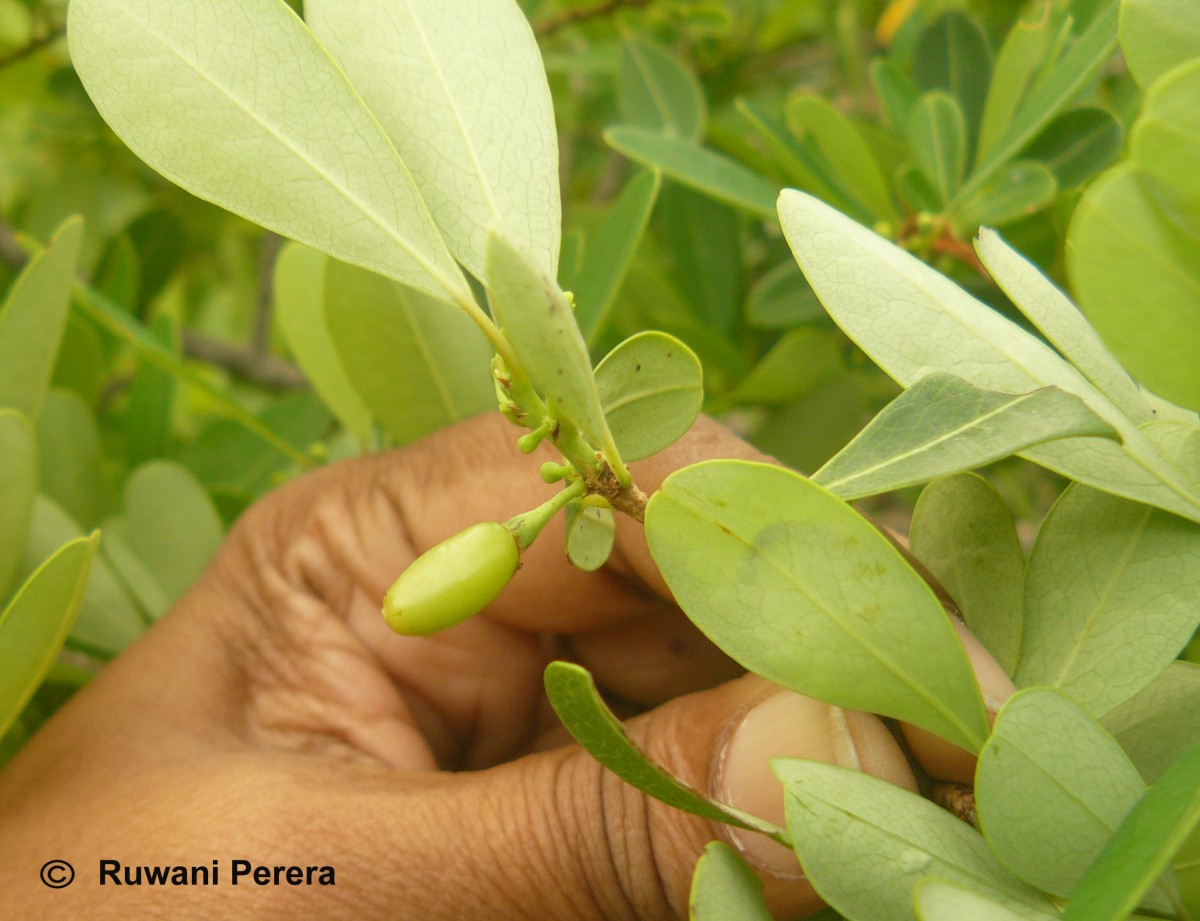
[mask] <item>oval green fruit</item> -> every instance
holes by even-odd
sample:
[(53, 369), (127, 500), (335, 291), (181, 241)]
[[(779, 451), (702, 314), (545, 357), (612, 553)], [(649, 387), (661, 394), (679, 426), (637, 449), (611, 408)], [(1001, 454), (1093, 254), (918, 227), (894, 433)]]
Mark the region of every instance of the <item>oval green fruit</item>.
[(383, 614), (389, 626), (398, 633), (406, 635), (426, 635), (452, 626), (474, 615), (495, 598), (510, 580), (518, 567), (519, 553), (516, 541), (508, 529), (495, 521), (471, 526), (431, 548), (415, 560), (401, 575), (386, 594)]

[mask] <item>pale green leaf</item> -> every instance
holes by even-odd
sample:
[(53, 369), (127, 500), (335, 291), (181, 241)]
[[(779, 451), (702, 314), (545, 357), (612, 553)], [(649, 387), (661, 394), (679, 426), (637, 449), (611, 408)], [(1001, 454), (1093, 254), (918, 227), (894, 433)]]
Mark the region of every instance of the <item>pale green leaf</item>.
[(1175, 854), (1200, 822), (1200, 746), (1195, 746), (1171, 766), (1146, 793), (1128, 815), (1109, 844), (1092, 865), (1073, 893), (1063, 915), (1063, 921), (1121, 921), (1142, 899), (1159, 878)]
[(534, 385), (550, 407), (575, 425), (596, 448), (603, 449), (610, 444), (611, 438), (592, 372), (588, 351), (567, 299), (554, 281), (537, 270), (519, 250), (499, 235), (491, 234), (488, 239), (487, 287), (493, 316), (508, 339)]
[(954, 98), (943, 92), (934, 91), (923, 94), (914, 106), (909, 119), (906, 135), (918, 167), (937, 193), (942, 204), (951, 202), (961, 183), (965, 173), (967, 158), (967, 137), (962, 112)]
[(611, 128), (604, 134), (609, 145), (630, 159), (657, 169), (679, 182), (763, 219), (772, 220), (776, 217), (774, 203), (779, 188), (767, 178), (717, 152), (651, 130), (624, 126)]
[(1043, 164), (1022, 159), (1009, 164), (997, 172), (990, 181), (960, 203), (955, 210), (956, 223), (969, 232), (980, 226), (1000, 226), (1029, 217), (1052, 203), (1058, 190), (1058, 183), (1050, 169)]
[(1200, 236), (1200, 178), (1195, 167), (1200, 155), (1200, 107), (1195, 104), (1200, 95), (1200, 48), (1196, 49), (1196, 59), (1175, 69), (1155, 82), (1146, 94), (1140, 115), (1131, 132), (1131, 155), (1144, 180), (1171, 217), (1176, 218), (1196, 236)]
[(53, 371), (69, 308), (71, 288), (83, 235), (83, 223), (76, 218), (62, 224), (48, 246), (32, 258), (13, 284), (0, 308), (0, 406), (15, 408), (36, 424)]
[(772, 916), (764, 901), (762, 881), (738, 854), (726, 844), (714, 841), (709, 844), (695, 867), (689, 899), (689, 921), (772, 921)]
[(629, 738), (621, 724), (604, 703), (588, 670), (574, 663), (555, 661), (547, 666), (544, 677), (547, 696), (556, 713), (573, 738), (597, 760), (623, 780), (651, 796), (678, 809), (718, 822), (760, 832), (787, 844), (782, 829), (712, 799), (684, 782), (650, 760)]
[(1154, 783), (1173, 762), (1187, 750), (1200, 742), (1200, 666), (1189, 662), (1175, 661), (1138, 693), (1104, 715), (1102, 723), (1114, 736), (1137, 767), (1147, 783)]
[(974, 828), (923, 797), (857, 770), (811, 761), (776, 758), (772, 768), (785, 785), (788, 827), (805, 874), (819, 894), (842, 914), (857, 921), (907, 921), (914, 918), (913, 889), (920, 880), (933, 877), (960, 884), (1018, 911), (1023, 905), (1051, 913), (1045, 898), (1010, 875), (995, 859), (981, 835)]
[(1027, 567), (1025, 594), (1025, 627), (1016, 681), (1019, 686), (1040, 685), (1062, 689), (1098, 717), (1146, 687), (1178, 654), (1200, 623), (1200, 525), (1158, 510), (1073, 484), (1062, 495), (1042, 524)]
[[(1137, 771), (1114, 739), (1096, 722), (1063, 694), (1035, 687), (1010, 697), (997, 717), (991, 735), (980, 754), (975, 777), (976, 806), (980, 829), (997, 856), (1015, 875), (1043, 891), (1060, 896), (1068, 895), (1146, 789)], [(1170, 910), (1159, 895), (1152, 907)]]
[(1147, 88), (1160, 76), (1177, 65), (1200, 56), (1200, 6), (1192, 0), (1121, 0), (1120, 31), (1121, 46), (1130, 70), (1141, 85)]
[(943, 879), (928, 877), (917, 882), (914, 893), (914, 907), (917, 921), (1007, 921), (1057, 921), (1059, 915), (1049, 907), (1036, 908), (1022, 904), (998, 902), (973, 887), (949, 882)]
[(1046, 56), (1050, 46), (1050, 26), (1054, 19), (1043, 10), (1031, 12), (1029, 19), (1019, 19), (1014, 23), (1006, 37), (996, 60), (983, 112), (976, 156), (981, 160), (988, 157), (995, 143), (1004, 133)]
[(4, 733), (26, 704), (50, 668), (70, 630), (83, 595), (88, 570), (99, 538), (94, 534), (67, 543), (46, 560), (25, 582), (0, 614), (0, 660), (6, 664), (0, 671), (0, 737)]
[(889, 541), (855, 511), (823, 489), (789, 470), (763, 464), (725, 460), (697, 464), (672, 474), (650, 500), (646, 512), (646, 534), (650, 550), (676, 600), (694, 623), (730, 656), (749, 669), (795, 691), (848, 707), (881, 713), (915, 723), (976, 752), (987, 733), (982, 701), (962, 647), (938, 599)]
[(910, 550), (950, 594), (968, 626), (1010, 676), (1015, 672), (1021, 645), (1024, 561), (1012, 515), (994, 488), (987, 481), (975, 474), (961, 474), (934, 480), (922, 492), (914, 509), (909, 534)]
[(276, 262), (273, 287), (275, 314), (284, 337), (297, 362), (317, 393), (345, 427), (364, 440), (371, 430), (372, 418), (370, 412), (357, 392), (337, 351), (325, 319), (326, 276), (329, 260), (324, 254), (290, 242), (281, 251)]
[(110, 499), (102, 467), (103, 461), (100, 430), (91, 410), (75, 392), (54, 389), (48, 393), (37, 426), (37, 432), (41, 465), (39, 480), (41, 491), (61, 505), (85, 528), (94, 527), (107, 510)]
[(980, 467), (1045, 441), (1083, 435), (1112, 436), (1113, 430), (1074, 396), (1052, 387), (1021, 394), (982, 390), (952, 375), (936, 372), (918, 380), (876, 416), (868, 426), (837, 455), (813, 475), (813, 480), (847, 501), (921, 483), (938, 476)]
[(606, 563), (613, 549), (615, 534), (615, 525), (612, 509), (586, 506), (578, 502), (572, 502), (566, 507), (565, 544), (567, 556), (575, 567), (586, 572), (596, 571)]
[(983, 229), (976, 246), (981, 260), (991, 275), (1017, 307), (1061, 354), (1134, 423), (1142, 424), (1154, 415), (1135, 384), (1076, 307), (1037, 267), (1014, 250), (994, 231)]
[(135, 547), (129, 521), (124, 517), (112, 516), (102, 523), (102, 536), (101, 557), (108, 562), (114, 574), (151, 621), (156, 619), (166, 612), (172, 600), (167, 594), (156, 573), (152, 572), (147, 562), (141, 558)]
[(181, 0), (165, 3), (148, 0), (79, 0), (70, 4), (68, 34), (72, 62), (101, 115), (139, 157), (184, 189), (277, 232), (339, 258), (395, 278), (440, 298), (452, 291), (468, 297), (466, 283), (449, 254), (410, 175), (384, 131), (335, 62), (283, 0)]
[(702, 88), (696, 76), (686, 64), (665, 48), (642, 36), (630, 35), (622, 42), (620, 67), (617, 79), (617, 105), (623, 122), (633, 126), (655, 130), (687, 141), (698, 142), (705, 132), (706, 104)]
[(623, 461), (634, 461), (654, 454), (671, 444), (688, 430), (699, 414), (703, 400), (703, 371), (699, 360), (686, 344), (662, 332), (652, 331), (638, 334), (618, 345), (595, 369), (595, 383), (608, 425)]
[(382, 3), (371, 0), (307, 0), (304, 15), (388, 133), (455, 257), (478, 277), (484, 276), (486, 233), (494, 227), (528, 254), (541, 272), (556, 276), (560, 243), (561, 208), (558, 178), (558, 144), (552, 102), (537, 43), (519, 5), (511, 0), (404, 0)]
[(4, 472), (0, 479), (0, 601), (7, 597), (7, 590), (19, 562), (29, 529), (38, 488), (38, 447), (35, 432), (29, 421), (19, 410), (0, 409), (0, 455), (3, 459)]

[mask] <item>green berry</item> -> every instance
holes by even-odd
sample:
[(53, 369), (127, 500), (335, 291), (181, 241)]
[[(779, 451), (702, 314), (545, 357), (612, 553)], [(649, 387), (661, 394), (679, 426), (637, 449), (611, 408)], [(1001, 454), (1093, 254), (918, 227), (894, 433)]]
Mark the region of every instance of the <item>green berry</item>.
[(519, 563), (519, 550), (513, 534), (500, 523), (487, 522), (471, 526), (431, 548), (415, 560), (400, 576), (386, 594), (383, 614), (389, 626), (398, 633), (408, 635), (427, 635), (454, 625), (476, 614), (495, 598), (514, 575)]

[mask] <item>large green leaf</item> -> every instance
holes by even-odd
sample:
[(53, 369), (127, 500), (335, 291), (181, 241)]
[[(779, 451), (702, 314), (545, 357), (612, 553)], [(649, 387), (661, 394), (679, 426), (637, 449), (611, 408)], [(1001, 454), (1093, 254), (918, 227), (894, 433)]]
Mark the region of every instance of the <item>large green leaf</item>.
[(906, 133), (910, 147), (918, 167), (936, 192), (940, 201), (945, 205), (953, 200), (965, 174), (967, 162), (968, 142), (963, 114), (956, 100), (945, 92), (933, 91), (923, 94), (914, 106), (910, 115)]
[(928, 481), (934, 477), (977, 468), (1045, 441), (1076, 436), (1112, 436), (1114, 431), (1077, 398), (1052, 387), (1017, 395), (979, 389), (952, 375), (937, 372), (919, 380), (882, 410), (854, 440), (812, 476), (813, 480), (847, 501)]
[(1200, 107), (1195, 104), (1200, 95), (1200, 47), (1195, 60), (1171, 71), (1149, 89), (1131, 135), (1131, 155), (1147, 185), (1168, 213), (1189, 228), (1194, 236), (1200, 236), (1200, 176), (1195, 168), (1200, 155)]
[(918, 881), (914, 893), (914, 908), (918, 921), (1012, 921), (1057, 921), (1058, 914), (1050, 910), (1048, 906), (1040, 909), (1024, 905), (1006, 904), (996, 901), (973, 886), (962, 885), (931, 877)]
[(652, 331), (638, 334), (618, 345), (595, 369), (595, 383), (608, 425), (623, 460), (634, 461), (654, 454), (671, 444), (688, 430), (699, 413), (703, 402), (703, 374), (700, 361), (683, 342), (662, 332)]
[(18, 410), (0, 409), (0, 455), (4, 460), (4, 474), (0, 478), (0, 601), (7, 597), (7, 590), (20, 558), (29, 528), (38, 488), (38, 445), (34, 430), (26, 417)]
[(290, 242), (281, 251), (276, 262), (273, 287), (275, 311), (282, 333), (296, 360), (316, 391), (342, 423), (361, 440), (366, 438), (371, 429), (372, 419), (370, 412), (357, 392), (337, 351), (325, 319), (326, 275), (330, 259), (324, 254)]
[(1200, 525), (1078, 485), (1071, 485), (1051, 510), (1041, 527), (1027, 567), (1025, 597), (1025, 627), (1016, 681), (1019, 686), (1040, 685), (1062, 689), (1098, 717), (1146, 687), (1176, 656), (1200, 624), (1200, 582), (1194, 576), (1200, 568)]
[(642, 36), (630, 35), (622, 42), (620, 66), (617, 81), (617, 102), (622, 121), (630, 125), (655, 130), (692, 142), (698, 142), (705, 132), (706, 102), (698, 79), (688, 66), (665, 48)]
[(0, 615), (0, 659), (6, 666), (0, 670), (0, 736), (4, 733), (28, 701), (50, 668), (70, 630), (83, 595), (87, 574), (99, 537), (94, 534), (68, 542), (43, 563), (25, 582)]
[(976, 752), (988, 732), (982, 701), (961, 644), (935, 595), (884, 536), (846, 504), (799, 475), (776, 466), (723, 459), (698, 464), (673, 473), (650, 499), (646, 512), (646, 534), (650, 550), (676, 600), (694, 623), (728, 654), (749, 669), (796, 691), (847, 707), (877, 712), (915, 723)]
[(18, 410), (36, 423), (52, 375), (69, 308), (71, 288), (83, 235), (83, 222), (74, 218), (64, 223), (58, 230), (48, 246), (33, 257), (14, 283), (0, 309), (0, 405)]
[(913, 59), (914, 82), (920, 91), (943, 90), (955, 99), (963, 117), (965, 144), (972, 150), (978, 137), (992, 72), (991, 51), (986, 34), (976, 20), (963, 12), (951, 10), (940, 17), (924, 30), (918, 38)]
[(1160, 76), (1177, 65), (1200, 56), (1200, 7), (1191, 0), (1121, 0), (1120, 32), (1121, 46), (1130, 70), (1141, 85), (1147, 88)]
[(1092, 865), (1074, 892), (1063, 916), (1063, 921), (1120, 921), (1136, 906), (1159, 878), (1176, 852), (1200, 823), (1200, 746), (1195, 746), (1169, 768), (1146, 793), (1128, 815), (1109, 844)]
[(1122, 140), (1122, 128), (1115, 116), (1107, 110), (1093, 106), (1079, 106), (1065, 111), (1055, 118), (1022, 153), (1021, 157), (1041, 162), (1051, 169), (1060, 185), (1066, 187), (1078, 185), (1109, 165), (1120, 155)]
[(622, 725), (606, 706), (587, 670), (574, 663), (555, 661), (547, 666), (544, 677), (547, 696), (557, 715), (575, 740), (601, 763), (627, 783), (673, 807), (718, 822), (760, 832), (787, 844), (782, 829), (712, 799), (652, 762), (628, 737)]
[(487, 286), (492, 313), (528, 373), (530, 380), (551, 407), (577, 427), (596, 448), (605, 448), (612, 442), (592, 372), (588, 351), (567, 299), (554, 281), (537, 270), (520, 251), (502, 237), (492, 234), (488, 240)]
[(981, 835), (969, 825), (923, 797), (856, 770), (810, 761), (777, 758), (772, 766), (785, 786), (788, 827), (805, 874), (819, 894), (842, 914), (857, 921), (907, 921), (914, 918), (913, 889), (920, 880), (933, 877), (964, 885), (1018, 911), (1027, 906), (1051, 914), (1047, 899), (1009, 874), (995, 859)]
[(561, 207), (558, 180), (558, 145), (551, 98), (535, 37), (518, 4), (509, 0), (405, 0), (383, 3), (372, 0), (310, 0), (304, 4), (305, 17), (387, 131), (455, 257), (479, 278), (484, 273), (486, 236), (489, 228), (499, 229), (533, 259), (541, 272), (556, 275), (560, 241)]
[(1024, 558), (1011, 513), (992, 485), (976, 474), (961, 474), (934, 480), (922, 492), (914, 509), (909, 534), (910, 549), (950, 594), (969, 627), (1009, 675), (1014, 673), (1021, 648)]
[(1154, 783), (1173, 762), (1192, 746), (1200, 743), (1200, 665), (1175, 660), (1157, 678), (1137, 694), (1103, 716), (1103, 724), (1114, 736), (1137, 767), (1147, 783)]
[(762, 881), (736, 852), (726, 844), (714, 841), (709, 844), (695, 867), (689, 899), (689, 921), (771, 921), (772, 917), (764, 901)]
[[(465, 281), (449, 254), (410, 175), (384, 131), (335, 62), (283, 0), (79, 0), (68, 7), (71, 61), (102, 116), (131, 149), (164, 176), (196, 195), (343, 260), (386, 274), (440, 298), (452, 291), (468, 297)], [(230, 35), (253, 36), (253, 41), (230, 41)]]
[(633, 160), (658, 169), (672, 178), (701, 192), (761, 218), (771, 220), (775, 218), (774, 202), (779, 188), (766, 178), (719, 153), (658, 132), (640, 128), (622, 126), (612, 128), (605, 132), (605, 140), (616, 150)]
[[(1051, 895), (1068, 895), (1146, 789), (1136, 769), (1112, 737), (1073, 702), (1055, 691), (1036, 688), (1022, 691), (1010, 698), (1001, 710), (979, 758), (975, 780), (976, 807), (981, 830), (998, 858), (1020, 878)], [(1153, 906), (1168, 911), (1160, 896)]]

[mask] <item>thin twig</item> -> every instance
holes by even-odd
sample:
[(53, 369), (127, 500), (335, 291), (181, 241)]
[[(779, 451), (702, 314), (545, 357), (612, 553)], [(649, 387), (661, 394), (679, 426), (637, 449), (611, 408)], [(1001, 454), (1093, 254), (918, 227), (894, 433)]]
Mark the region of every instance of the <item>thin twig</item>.
[(547, 36), (555, 33), (566, 27), (597, 18), (609, 16), (621, 8), (634, 8), (647, 6), (651, 0), (607, 0), (605, 2), (593, 7), (568, 9), (557, 15), (542, 21), (534, 25), (534, 32), (539, 36)]
[(61, 26), (48, 33), (33, 40), (4, 57), (0, 57), (0, 69), (3, 69), (20, 61), (34, 54), (43, 48), (53, 43), (66, 34), (66, 26)]
[(223, 368), (239, 378), (271, 390), (286, 390), (302, 388), (307, 385), (307, 380), (301, 371), (289, 363), (270, 354), (257, 355), (248, 347), (211, 338), (193, 330), (185, 329), (182, 334), (183, 353), (188, 357)]

